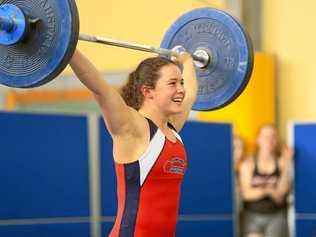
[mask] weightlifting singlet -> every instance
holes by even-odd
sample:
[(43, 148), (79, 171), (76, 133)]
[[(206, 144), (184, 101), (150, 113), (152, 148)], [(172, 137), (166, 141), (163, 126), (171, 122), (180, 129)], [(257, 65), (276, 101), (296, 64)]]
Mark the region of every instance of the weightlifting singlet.
[(116, 220), (109, 237), (174, 237), (177, 219), (180, 196), (181, 183), (187, 167), (187, 161), (185, 149), (180, 137), (172, 127), (173, 131), (177, 139), (176, 142), (172, 142), (167, 139), (159, 128), (150, 120), (148, 120), (150, 129), (150, 142), (146, 151), (139, 160), (128, 164), (115, 164), (117, 179), (117, 187), (118, 207)]

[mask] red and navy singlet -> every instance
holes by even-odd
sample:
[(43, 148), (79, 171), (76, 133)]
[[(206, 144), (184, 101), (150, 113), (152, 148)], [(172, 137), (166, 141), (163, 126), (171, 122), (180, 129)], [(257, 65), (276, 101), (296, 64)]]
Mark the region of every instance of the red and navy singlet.
[(187, 161), (185, 149), (180, 137), (173, 128), (173, 131), (177, 139), (176, 142), (169, 141), (162, 132), (152, 121), (148, 120), (150, 129), (150, 142), (148, 148), (138, 161), (127, 164), (116, 164), (118, 207), (116, 220), (109, 237), (175, 237), (175, 232), (179, 205), (181, 184), (187, 167)]

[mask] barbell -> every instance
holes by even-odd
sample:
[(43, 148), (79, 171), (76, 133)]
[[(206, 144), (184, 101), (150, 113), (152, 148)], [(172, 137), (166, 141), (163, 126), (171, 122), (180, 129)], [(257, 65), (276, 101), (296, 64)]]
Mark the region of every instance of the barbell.
[(69, 62), (75, 50), (78, 40), (88, 41), (137, 50), (155, 53), (165, 57), (177, 56), (178, 52), (172, 49), (182, 47), (192, 55), (196, 67), (196, 71), (199, 84), (197, 100), (193, 106), (193, 110), (212, 110), (220, 108), (234, 101), (245, 88), (250, 78), (253, 67), (253, 50), (251, 41), (245, 29), (235, 18), (223, 11), (212, 8), (201, 8), (190, 11), (179, 17), (166, 32), (161, 43), (160, 47), (156, 47), (84, 34), (79, 34), (79, 16), (75, 0), (30, 0), (26, 1), (14, 0), (2, 0), (0, 4), (0, 83), (9, 87), (22, 88), (28, 88), (37, 87), (49, 82), (62, 72)]

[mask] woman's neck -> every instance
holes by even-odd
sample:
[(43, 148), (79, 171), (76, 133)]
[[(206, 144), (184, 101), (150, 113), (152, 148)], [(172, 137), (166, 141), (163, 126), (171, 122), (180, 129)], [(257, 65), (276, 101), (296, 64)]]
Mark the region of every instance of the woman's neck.
[(262, 158), (266, 160), (274, 160), (275, 158), (274, 154), (273, 153), (269, 151), (259, 150), (257, 154), (258, 159), (262, 159)]
[(153, 109), (148, 109), (141, 108), (138, 112), (143, 115), (143, 116), (148, 118), (152, 120), (159, 128), (166, 128), (168, 125), (168, 117), (164, 115), (160, 112), (156, 111)]

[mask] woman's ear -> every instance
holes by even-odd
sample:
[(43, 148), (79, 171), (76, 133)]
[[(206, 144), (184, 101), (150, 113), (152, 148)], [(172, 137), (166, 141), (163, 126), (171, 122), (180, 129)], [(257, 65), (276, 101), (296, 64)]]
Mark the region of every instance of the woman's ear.
[(144, 98), (151, 99), (153, 98), (153, 88), (150, 86), (142, 85), (141, 87), (141, 91), (144, 97)]

